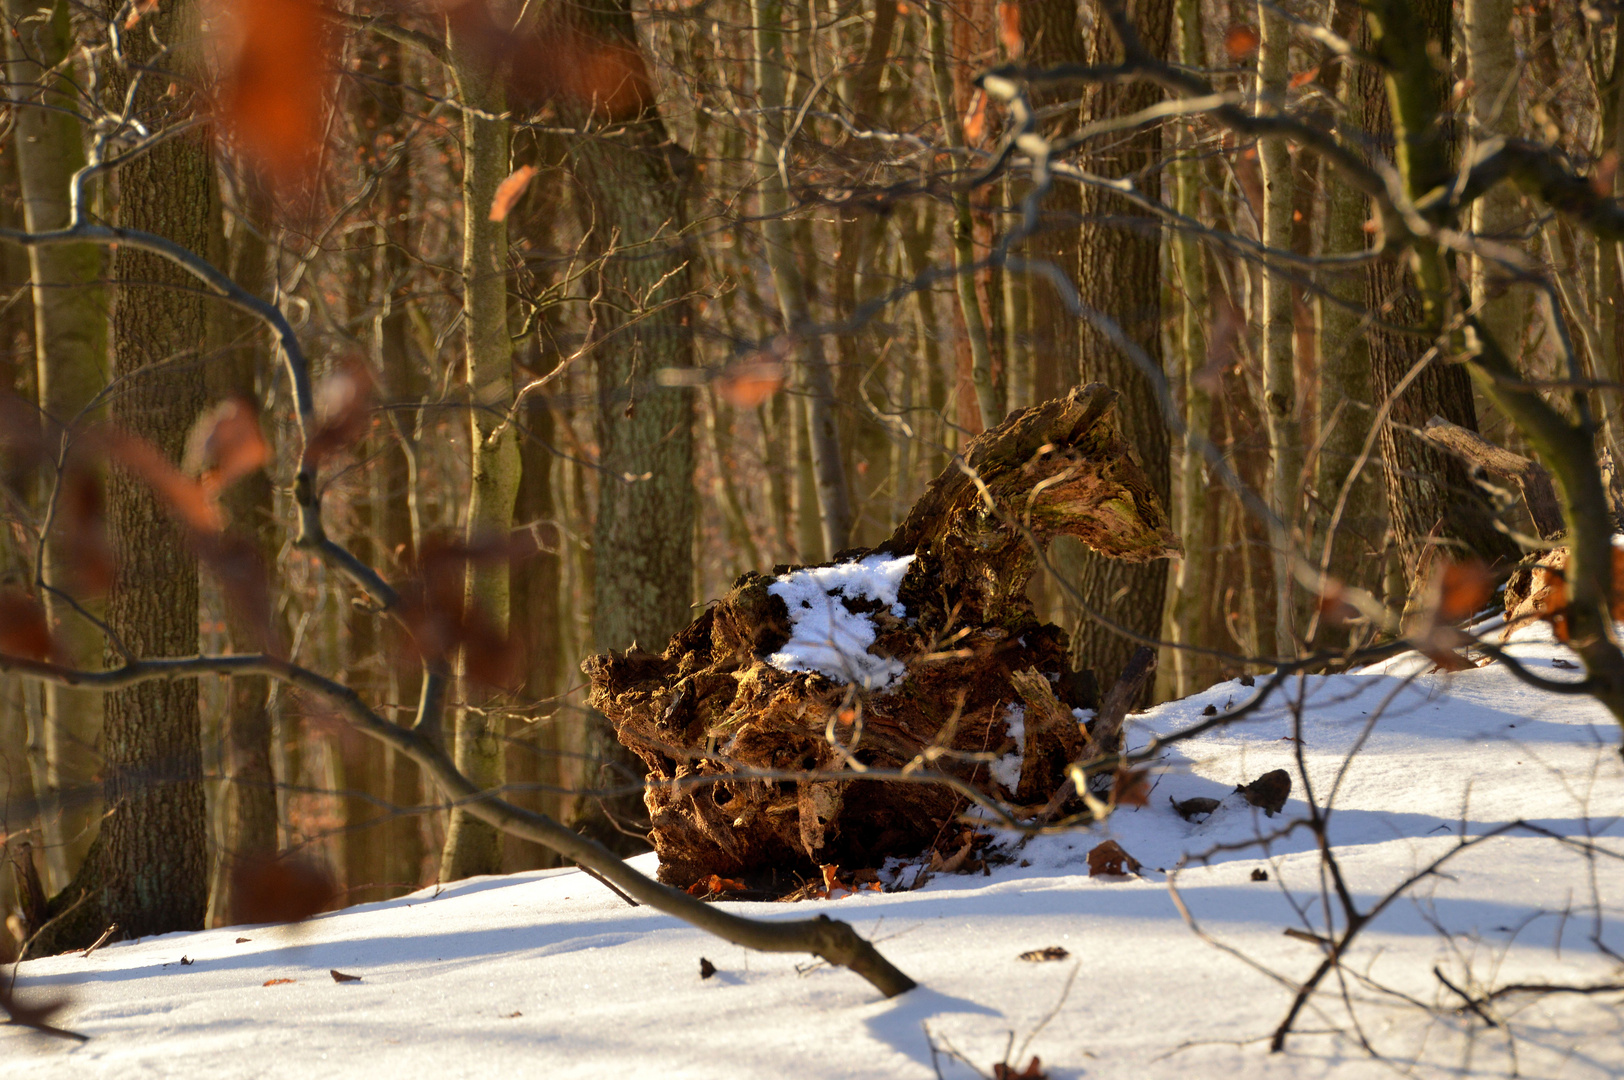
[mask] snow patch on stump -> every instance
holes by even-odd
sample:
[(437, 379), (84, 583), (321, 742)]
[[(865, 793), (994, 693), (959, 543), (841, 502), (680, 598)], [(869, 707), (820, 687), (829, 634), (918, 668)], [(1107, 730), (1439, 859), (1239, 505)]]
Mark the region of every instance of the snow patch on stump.
[(835, 565), (807, 568), (779, 576), (767, 591), (783, 600), (788, 610), (792, 637), (766, 661), (784, 672), (817, 672), (840, 684), (855, 683), (869, 690), (885, 689), (899, 682), (907, 666), (895, 658), (876, 656), (868, 651), (877, 638), (877, 628), (869, 614), (851, 611), (843, 600), (874, 602), (886, 606), (894, 617), (903, 618), (907, 613), (897, 597), (900, 586), (914, 555), (893, 556), (882, 553)]

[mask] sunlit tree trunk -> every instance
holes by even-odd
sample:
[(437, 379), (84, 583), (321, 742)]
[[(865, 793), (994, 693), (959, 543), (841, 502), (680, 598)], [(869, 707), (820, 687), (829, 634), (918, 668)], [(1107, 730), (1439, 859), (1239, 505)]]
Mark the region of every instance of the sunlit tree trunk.
[[(1362, 273), (1339, 273), (1326, 280), (1327, 295), (1318, 302), (1318, 347), (1320, 452), (1314, 464), (1319, 506), (1316, 558), (1333, 579), (1381, 593), (1383, 535), (1387, 524), (1378, 451), (1354, 479), (1338, 519), (1332, 520), (1344, 488), (1369, 435), (1372, 416), (1370, 358), (1362, 306), (1366, 292)], [(1357, 254), (1367, 246), (1368, 199), (1350, 185), (1337, 181), (1331, 164), (1322, 162), (1325, 214), (1322, 253), (1327, 256)], [(1357, 82), (1350, 71), (1338, 68), (1337, 96), (1352, 117), (1358, 115)], [(1336, 31), (1349, 37), (1357, 28), (1360, 15), (1353, 0), (1338, 0)], [(1316, 627), (1315, 645), (1347, 642), (1347, 634), (1322, 623)]]
[[(6, 0), (5, 8), (12, 33), (6, 34), (11, 63), (6, 77), (19, 97), (30, 87), (29, 102), (14, 109), (11, 146), (15, 147), (26, 228), (34, 232), (61, 228), (69, 224), (71, 176), (86, 163), (84, 136), (71, 94), (72, 67), (60, 70), (75, 45), (67, 0)], [(28, 248), (30, 279), (33, 285), (37, 386), (48, 451), (57, 455), (71, 436), (66, 426), (91, 420), (83, 412), (107, 383), (108, 297), (102, 284), (103, 258), (100, 248), (87, 244)], [(64, 807), (57, 798), (62, 791), (89, 782), (98, 770), (93, 751), (99, 740), (103, 704), (99, 694), (45, 684), (40, 722), (46, 772), (33, 779), (45, 802), (42, 822), (48, 888), (64, 887), (95, 833), (99, 804), (78, 799)], [(63, 658), (81, 665), (94, 663), (103, 649), (100, 633), (54, 593), (41, 597)], [(59, 526), (46, 541), (43, 570), (46, 583), (64, 587), (68, 538)]]
[[(1209, 484), (1206, 459), (1197, 448), (1198, 442), (1212, 438), (1212, 373), (1207, 373), (1207, 325), (1210, 319), (1205, 260), (1198, 238), (1182, 231), (1174, 238), (1173, 259), (1182, 296), (1178, 333), (1182, 357), (1186, 435), (1179, 480), (1177, 528), (1184, 540), (1185, 554), (1179, 565), (1173, 607), (1173, 630), (1179, 643), (1211, 647), (1206, 634), (1217, 576), (1216, 550), (1208, 540)], [(1174, 167), (1176, 210), (1190, 219), (1199, 219), (1202, 166), (1191, 137), (1185, 139)], [(1199, 0), (1180, 0), (1178, 7), (1179, 62), (1198, 70), (1206, 64)], [(1217, 665), (1213, 660), (1178, 649), (1174, 654), (1176, 694), (1185, 696), (1216, 681)]]
[(788, 101), (783, 64), (782, 0), (752, 0), (751, 11), (755, 79), (760, 111), (754, 160), (760, 174), (760, 209), (766, 257), (786, 331), (794, 341), (798, 371), (797, 382), (805, 397), (810, 458), (816, 491), (825, 558), (846, 547), (853, 524), (850, 491), (839, 444), (834, 382), (825, 356), (822, 336), (806, 333), (812, 323), (806, 290), (795, 256), (794, 231), (786, 217), (790, 203), (777, 158), (788, 130), (783, 108)]
[[(501, 71), (493, 70), (477, 44), (451, 37), (453, 75), (462, 101), (480, 111), (463, 113), (463, 247), (461, 265), (472, 478), (466, 532), (470, 542), (506, 537), (512, 527), (514, 506), (519, 484), (520, 459), (513, 425), (502, 422), (514, 394), (507, 290), (508, 242), (506, 221), (490, 220), (497, 188), (510, 172), (510, 131)], [(465, 706), (456, 715), (454, 758), (459, 769), (481, 787), (498, 787), (504, 782), (502, 694), (468, 677), (469, 657), (459, 657), (459, 674)], [(453, 807), (450, 816), (439, 876), (442, 882), (501, 871), (502, 839), (495, 827)], [(505, 559), (476, 559), (468, 563), (464, 603), (504, 634), (508, 629), (510, 609), (509, 570)]]
[[(982, 430), (990, 430), (1002, 420), (1002, 413), (992, 381), (992, 356), (987, 323), (976, 287), (976, 255), (969, 192), (956, 188), (952, 195), (954, 214), (951, 224), (956, 295), (971, 356), (971, 380)], [(945, 24), (947, 16), (946, 5), (937, 0), (930, 7), (930, 62), (937, 112), (947, 146), (961, 149), (965, 144), (965, 135), (953, 94)]]
[[(1278, 650), (1293, 650), (1298, 633), (1292, 569), (1300, 522), (1303, 456), (1294, 365), (1295, 324), (1291, 284), (1283, 274), (1264, 271), (1262, 285), (1262, 336), (1263, 396), (1271, 454), (1271, 507), (1285, 527), (1285, 537), (1275, 543), (1274, 572), (1276, 586), (1275, 631)], [(1294, 189), (1293, 166), (1288, 142), (1280, 137), (1261, 140), (1259, 148), (1263, 189), (1262, 239), (1266, 247), (1289, 251), (1292, 245)], [(1260, 114), (1273, 114), (1282, 108), (1287, 89), (1291, 28), (1284, 15), (1265, 0), (1260, 0), (1258, 11), (1261, 33), (1257, 58)]]

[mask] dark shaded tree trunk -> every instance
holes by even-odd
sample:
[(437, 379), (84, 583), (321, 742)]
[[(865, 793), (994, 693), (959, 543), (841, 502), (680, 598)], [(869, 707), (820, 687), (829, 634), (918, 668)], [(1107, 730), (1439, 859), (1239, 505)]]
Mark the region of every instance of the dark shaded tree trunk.
[[(1157, 220), (1118, 197), (1088, 187), (1082, 190), (1083, 223), (1076, 279), (1084, 305), (1112, 318), (1159, 368), (1161, 361), (1161, 242)], [(1170, 504), (1171, 484), (1168, 429), (1149, 376), (1087, 320), (1079, 322), (1080, 381), (1101, 381), (1121, 392), (1118, 416), (1125, 441), (1133, 449), (1159, 501)], [(1087, 605), (1127, 629), (1153, 639), (1160, 635), (1168, 571), (1166, 561), (1132, 564), (1103, 559), (1071, 546), (1062, 568), (1075, 582)], [(1127, 138), (1112, 135), (1108, 150), (1098, 151), (1086, 162), (1089, 170), (1108, 177), (1132, 177), (1139, 190), (1152, 201), (1160, 198), (1161, 128), (1152, 125)], [(1082, 614), (1073, 633), (1073, 654), (1096, 670), (1103, 686), (1111, 686), (1139, 643)], [(1091, 118), (1127, 115), (1156, 103), (1163, 93), (1149, 82), (1098, 86), (1084, 107)], [(1168, 57), (1173, 25), (1173, 0), (1136, 0), (1127, 7), (1146, 49), (1154, 56)], [(1099, 16), (1090, 35), (1089, 63), (1119, 63), (1122, 48), (1107, 20)]]
[[(126, 938), (202, 928), (207, 902), (208, 862), (197, 687), (192, 680), (146, 683), (107, 694), (104, 731), (106, 803), (100, 895), (105, 916)], [(198, 345), (208, 339), (207, 300), (184, 270), (156, 256), (125, 249), (116, 256), (111, 415), (115, 425), (153, 442), (169, 460), (178, 462), (202, 403)], [(194, 656), (198, 650), (198, 566), (182, 531), (148, 486), (120, 469), (112, 470), (107, 513), (118, 569), (107, 603), (107, 623), (137, 657)], [(123, 167), (118, 174), (118, 223), (126, 227), (153, 232), (195, 252), (208, 252), (213, 176), (206, 131), (169, 140)], [(110, 100), (123, 100), (133, 71), (142, 65), (177, 68), (197, 46), (197, 20), (194, 6), (182, 3), (149, 12), (142, 21), (146, 32), (124, 37), (128, 67), (108, 70)], [(193, 106), (190, 93), (168, 94), (170, 80), (159, 73), (144, 76), (133, 96), (134, 113), (154, 131)], [(170, 44), (171, 51), (160, 58), (154, 39)], [(108, 18), (119, 17), (119, 3), (108, 0)]]
[[(679, 237), (687, 178), (686, 152), (672, 142), (650, 99), (611, 133), (592, 132), (573, 146), (569, 164), (582, 191), (583, 229), (592, 229), (588, 241), (601, 253), (611, 236), (628, 252), (612, 253), (599, 272), (605, 300), (597, 312), (600, 343), (594, 351), (599, 396), (598, 427), (600, 460), (598, 514), (594, 529), (596, 641), (599, 650), (624, 649), (635, 643), (658, 650), (690, 619), (695, 497), (692, 405), (688, 392), (656, 383), (658, 370), (693, 366), (691, 283), (686, 246)], [(621, 830), (641, 831), (643, 765), (621, 748), (608, 725), (589, 720), (587, 787), (603, 789), (603, 798), (583, 798), (575, 825), (618, 850), (642, 846)], [(623, 0), (599, 6), (571, 6), (569, 16), (596, 38), (639, 49), (629, 7)], [(624, 327), (645, 306), (665, 305), (641, 318), (634, 333)]]
[[(225, 724), (224, 836), (210, 904), (210, 912), (222, 914), (235, 910), (232, 867), (240, 861), (258, 862), (274, 857), (278, 849), (278, 806), (272, 755), (271, 681), (262, 676), (241, 676), (230, 679)], [(253, 401), (264, 401), (272, 371), (263, 328), (259, 322), (223, 306), (216, 311), (224, 347), (208, 368), (206, 382), (212, 400), (238, 395)], [(253, 539), (266, 566), (273, 566), (280, 542), (275, 511), (272, 479), (261, 469), (237, 481), (222, 493), (221, 502), (230, 529)], [(268, 201), (249, 193), (231, 239), (229, 268), (234, 280), (253, 295), (265, 295), (269, 267), (264, 228), (267, 223)], [(254, 652), (263, 646), (263, 628), (228, 603), (226, 613), (227, 636), (234, 652)]]
[[(1392, 534), (1415, 595), (1417, 581), (1427, 572), (1433, 547), (1450, 548), (1452, 555), (1473, 554), (1492, 564), (1515, 562), (1520, 555), (1515, 543), (1496, 529), (1493, 508), (1459, 461), (1411, 433), (1435, 415), (1474, 432), (1478, 428), (1471, 382), (1465, 366), (1434, 360), (1398, 395), (1380, 435)], [(1434, 343), (1426, 335), (1387, 328), (1425, 326), (1423, 299), (1411, 273), (1400, 260), (1389, 258), (1370, 264), (1366, 281), (1366, 307), (1388, 326), (1372, 326), (1368, 334), (1372, 394), (1377, 407), (1390, 398)], [(1383, 72), (1375, 64), (1357, 66), (1364, 129), (1381, 142), (1392, 143), (1394, 128)], [(1451, 39), (1452, 7), (1449, 0), (1418, 0), (1416, 12), (1427, 28), (1430, 41), (1449, 43)], [(1448, 70), (1440, 66), (1435, 73), (1447, 92)], [(1370, 43), (1368, 31), (1360, 40)]]
[[(1076, 359), (1081, 353), (1078, 320), (1043, 276), (1033, 274), (1029, 300), (1033, 401), (1040, 402), (1060, 395), (1076, 378)], [(1035, 0), (1020, 7), (1021, 27), (1028, 63), (1037, 67), (1088, 63), (1088, 51), (1079, 25), (1076, 0)], [(1068, 278), (1075, 279), (1079, 268), (1080, 223), (1082, 212), (1082, 189), (1074, 183), (1055, 183), (1044, 203), (1044, 211), (1039, 231), (1025, 243), (1029, 259), (1055, 264)], [(1033, 92), (1033, 105), (1039, 109), (1074, 96), (1076, 89), (1063, 87)], [(1074, 127), (1074, 114), (1046, 134), (1064, 133)]]

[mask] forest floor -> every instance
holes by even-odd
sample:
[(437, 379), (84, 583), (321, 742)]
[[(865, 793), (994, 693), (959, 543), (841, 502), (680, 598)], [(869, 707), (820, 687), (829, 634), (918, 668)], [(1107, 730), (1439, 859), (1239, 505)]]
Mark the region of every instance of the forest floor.
[[(1589, 699), (1530, 690), (1498, 664), (1446, 675), (1412, 654), (1357, 673), (1292, 681), (1289, 694), (1240, 724), (1181, 743), (1164, 757), (1146, 806), (1119, 811), (1103, 828), (1032, 839), (988, 875), (936, 875), (917, 890), (783, 904), (735, 904), (737, 911), (766, 918), (804, 917), (815, 909), (851, 922), (922, 986), (891, 1001), (849, 971), (732, 947), (646, 908), (631, 908), (578, 871), (478, 879), (318, 917), (306, 923), (175, 934), (21, 965), (20, 997), (70, 996), (54, 1022), (91, 1037), (81, 1044), (14, 1029), (0, 1031), (0, 1077), (248, 1076), (851, 1077), (916, 1078), (1009, 1075), (1071, 1077), (1604, 1076), (1624, 1075), (1624, 993), (1508, 993), (1472, 1014), (1438, 974), (1471, 996), (1520, 981), (1583, 986), (1624, 981), (1616, 956), (1624, 951), (1624, 778), (1617, 726)], [(1546, 832), (1517, 829), (1470, 847), (1405, 891), (1349, 945), (1343, 973), (1326, 979), (1279, 1054), (1267, 1049), (1299, 983), (1320, 963), (1327, 910), (1344, 926), (1310, 829), (1256, 842), (1307, 816), (1289, 700), (1301, 701), (1302, 755), (1322, 808), (1341, 770), (1328, 832), (1352, 899), (1364, 912), (1453, 845), (1520, 819)], [(1185, 728), (1255, 690), (1231, 683), (1132, 717), (1131, 742)], [(1519, 632), (1514, 653), (1547, 678), (1578, 678), (1543, 626)], [(1283, 815), (1268, 818), (1233, 790), (1276, 767), (1295, 774)], [(1109, 837), (1144, 864), (1138, 877), (1090, 877), (1086, 853)], [(1170, 800), (1222, 799), (1205, 822), (1183, 821)], [(1200, 932), (1193, 932), (1169, 888), (1169, 871)], [(1059, 960), (1021, 959), (1052, 946)], [(1613, 854), (1585, 855), (1590, 840)], [(361, 979), (335, 983), (333, 969)]]

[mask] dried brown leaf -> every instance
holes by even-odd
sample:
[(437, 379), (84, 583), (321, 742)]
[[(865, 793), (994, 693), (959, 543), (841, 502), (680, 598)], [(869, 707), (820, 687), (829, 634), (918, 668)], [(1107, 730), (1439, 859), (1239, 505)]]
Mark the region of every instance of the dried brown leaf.
[(1091, 877), (1104, 875), (1125, 876), (1137, 872), (1142, 864), (1127, 852), (1114, 840), (1106, 840), (1090, 850), (1086, 857)]
[(1014, 1067), (1003, 1063), (996, 1063), (993, 1068), (993, 1080), (1048, 1080), (1048, 1074), (1042, 1070), (1040, 1058), (1034, 1055), (1025, 1068), (1017, 1072)]
[(189, 436), (185, 460), (187, 472), (196, 473), (206, 492), (212, 495), (268, 463), (272, 451), (261, 430), (256, 405), (247, 397), (235, 396), (221, 402), (201, 416)]
[(1070, 956), (1069, 951), (1059, 946), (1051, 946), (1040, 949), (1027, 951), (1019, 954), (1019, 959), (1030, 962), (1047, 962), (1064, 960)]
[(341, 972), (335, 969), (330, 969), (330, 975), (335, 983), (346, 983), (362, 981), (363, 976), (354, 975)]
[(1458, 622), (1482, 610), (1494, 594), (1494, 575), (1480, 558), (1445, 564), (1439, 578), (1437, 612), (1440, 619), (1447, 622)]
[(717, 393), (727, 402), (737, 408), (754, 408), (764, 403), (785, 386), (785, 369), (783, 364), (777, 361), (763, 361), (759, 360), (733, 365), (716, 380)]
[(1282, 810), (1290, 795), (1292, 788), (1292, 777), (1283, 769), (1275, 769), (1236, 789), (1250, 805), (1263, 809), (1267, 816), (1272, 816)]
[(360, 440), (368, 431), (376, 384), (368, 368), (359, 359), (351, 358), (342, 362), (316, 387), (317, 428), (310, 435), (304, 451), (304, 465), (313, 469), (328, 457)]

